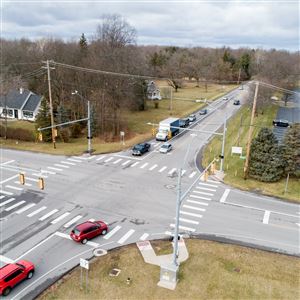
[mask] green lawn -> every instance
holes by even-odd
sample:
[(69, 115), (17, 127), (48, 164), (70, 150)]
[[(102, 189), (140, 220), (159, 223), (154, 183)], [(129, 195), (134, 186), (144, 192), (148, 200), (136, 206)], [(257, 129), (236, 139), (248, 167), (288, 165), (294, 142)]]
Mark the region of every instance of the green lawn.
[[(241, 189), (252, 191), (257, 191), (267, 195), (270, 195), (294, 201), (300, 202), (300, 184), (299, 180), (291, 178), (289, 181), (287, 193), (284, 193), (286, 180), (283, 179), (275, 183), (269, 183), (261, 182), (251, 179), (243, 180), (243, 171), (245, 160), (240, 158), (239, 155), (231, 155), (231, 146), (238, 146), (243, 147), (243, 156), (245, 156), (246, 150), (246, 143), (248, 136), (248, 132), (250, 121), (250, 109), (246, 107), (242, 107), (239, 111), (228, 123), (226, 137), (225, 157), (224, 162), (225, 175), (224, 182)], [(264, 115), (259, 114), (255, 119), (255, 125), (253, 137), (257, 135), (261, 127), (272, 127), (272, 120), (276, 117), (278, 106), (272, 105), (269, 109), (265, 111)], [(203, 166), (206, 166), (213, 158), (218, 156), (221, 152), (221, 139), (223, 138), (218, 136), (212, 139), (205, 149), (203, 159)]]
[[(281, 299), (300, 299), (299, 286), (299, 277), (300, 263), (299, 258), (231, 245), (214, 242), (198, 240), (185, 240), (189, 253), (189, 259), (180, 265), (179, 274), (179, 281), (175, 290), (171, 291), (158, 286), (160, 267), (144, 263), (143, 258), (134, 244), (110, 251), (108, 255), (92, 260), (89, 272), (89, 291), (80, 290), (80, 270), (78, 266), (72, 272), (60, 280), (41, 295), (38, 300), (71, 299), (158, 299), (210, 299), (214, 300), (218, 299)], [(172, 247), (166, 247), (169, 242), (163, 241), (155, 243), (155, 251), (162, 249), (164, 253)], [(109, 273), (114, 268), (122, 269), (119, 277), (109, 277)], [(130, 284), (125, 283), (128, 276), (132, 280)]]

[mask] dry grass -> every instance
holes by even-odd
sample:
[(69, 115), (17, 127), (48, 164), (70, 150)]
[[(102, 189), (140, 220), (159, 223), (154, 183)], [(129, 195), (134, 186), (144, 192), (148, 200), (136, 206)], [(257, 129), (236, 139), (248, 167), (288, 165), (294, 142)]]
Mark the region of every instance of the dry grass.
[[(164, 289), (157, 286), (159, 279), (159, 267), (145, 264), (136, 246), (132, 245), (111, 251), (108, 255), (92, 261), (89, 273), (89, 292), (80, 290), (80, 270), (77, 268), (38, 298), (42, 300), (59, 299), (294, 299), (299, 299), (300, 295), (299, 290), (299, 259), (283, 255), (213, 242), (197, 240), (186, 240), (190, 258), (180, 266), (179, 282), (175, 291)], [(107, 276), (112, 268), (118, 268), (122, 270), (118, 277)], [(129, 276), (132, 280), (131, 285), (126, 284), (126, 280)], [(166, 242), (161, 242), (161, 248), (165, 247)]]

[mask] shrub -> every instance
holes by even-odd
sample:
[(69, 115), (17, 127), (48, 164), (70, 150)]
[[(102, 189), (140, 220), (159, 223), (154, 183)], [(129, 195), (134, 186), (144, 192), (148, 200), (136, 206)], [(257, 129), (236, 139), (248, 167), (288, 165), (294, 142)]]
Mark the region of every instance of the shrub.
[(67, 128), (62, 128), (60, 131), (60, 138), (64, 143), (68, 143), (70, 140), (70, 130)]
[[(6, 135), (7, 139), (11, 139), (24, 141), (35, 142), (36, 139), (34, 133), (31, 131), (26, 129), (20, 128), (13, 128), (7, 127), (7, 131)], [(5, 137), (5, 128), (4, 126), (0, 126), (0, 135), (1, 137)]]
[(74, 124), (72, 124), (70, 128), (71, 128), (71, 137), (74, 138), (78, 138), (80, 136), (82, 128), (81, 130), (81, 128), (80, 124), (76, 123)]

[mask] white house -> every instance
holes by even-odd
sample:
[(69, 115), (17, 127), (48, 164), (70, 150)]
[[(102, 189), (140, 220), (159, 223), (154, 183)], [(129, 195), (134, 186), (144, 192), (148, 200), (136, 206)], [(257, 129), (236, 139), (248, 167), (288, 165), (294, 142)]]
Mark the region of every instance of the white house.
[(160, 90), (159, 89), (156, 85), (154, 81), (149, 81), (147, 87), (147, 98), (150, 100), (161, 100), (162, 98), (160, 94)]
[(6, 96), (0, 96), (0, 115), (3, 119), (6, 117), (12, 119), (27, 120), (34, 121), (39, 110), (42, 98), (42, 96), (37, 95), (31, 91), (21, 88), (18, 90), (10, 90)]

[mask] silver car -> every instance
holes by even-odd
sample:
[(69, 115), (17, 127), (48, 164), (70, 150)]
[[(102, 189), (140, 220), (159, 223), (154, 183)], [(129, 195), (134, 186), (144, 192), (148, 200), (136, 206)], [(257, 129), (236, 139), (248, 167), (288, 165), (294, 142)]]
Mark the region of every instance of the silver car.
[(172, 145), (169, 143), (164, 143), (160, 148), (160, 153), (164, 153), (164, 154), (172, 150)]

